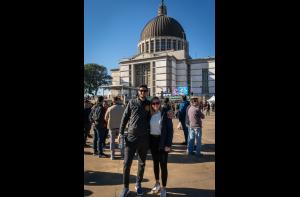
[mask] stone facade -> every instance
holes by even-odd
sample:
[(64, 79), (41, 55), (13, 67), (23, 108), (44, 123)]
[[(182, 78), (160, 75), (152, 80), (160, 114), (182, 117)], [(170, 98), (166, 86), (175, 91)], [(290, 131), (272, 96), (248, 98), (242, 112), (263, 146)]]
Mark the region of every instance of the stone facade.
[[(173, 18), (165, 16), (166, 12), (166, 5), (161, 5), (158, 12), (159, 16), (156, 17), (146, 25), (141, 35), (141, 39), (137, 45), (138, 49), (138, 53), (132, 57), (123, 59), (119, 63), (119, 69), (112, 69), (113, 86), (119, 86), (126, 87), (125, 90), (111, 90), (111, 95), (134, 95), (130, 91), (142, 84), (147, 84), (149, 88), (149, 96), (157, 96), (161, 95), (161, 91), (171, 94), (173, 94), (175, 88), (180, 87), (188, 87), (188, 93), (197, 96), (211, 96), (215, 94), (215, 57), (192, 59), (189, 54), (189, 45), (184, 32), (172, 32), (172, 28), (178, 31), (183, 31), (183, 29), (179, 23)], [(156, 25), (160, 21), (159, 17), (162, 17), (161, 24)], [(164, 35), (166, 32), (175, 36)], [(154, 21), (152, 25), (149, 26), (153, 20)], [(156, 35), (161, 32), (162, 35)], [(164, 29), (159, 29), (160, 26)], [(172, 23), (168, 21), (173, 21)]]

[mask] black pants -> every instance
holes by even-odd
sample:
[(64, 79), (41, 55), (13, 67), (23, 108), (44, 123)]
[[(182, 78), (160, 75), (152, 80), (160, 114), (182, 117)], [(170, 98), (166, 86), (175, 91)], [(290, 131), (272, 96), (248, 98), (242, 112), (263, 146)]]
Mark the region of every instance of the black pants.
[(137, 152), (138, 158), (138, 169), (136, 181), (139, 185), (142, 182), (143, 178), (146, 161), (147, 153), (149, 146), (149, 137), (150, 136), (146, 135), (138, 138), (132, 141), (125, 138), (125, 149), (124, 154), (125, 152), (124, 160), (123, 175), (123, 179), (124, 187), (129, 187), (129, 183), (130, 171), (133, 159), (136, 152)]
[(150, 136), (150, 146), (153, 162), (153, 166), (156, 181), (157, 180), (159, 180), (159, 166), (160, 164), (161, 172), (162, 186), (165, 187), (167, 183), (168, 172), (167, 168), (168, 156), (168, 152), (159, 149), (160, 137), (155, 137), (151, 135)]
[(181, 120), (180, 120), (182, 128), (184, 133), (185, 142), (187, 145), (188, 139), (188, 129), (185, 123), (185, 119)]
[(87, 139), (87, 135), (88, 135), (91, 128), (91, 124), (85, 124), (84, 127), (84, 144), (86, 144)]

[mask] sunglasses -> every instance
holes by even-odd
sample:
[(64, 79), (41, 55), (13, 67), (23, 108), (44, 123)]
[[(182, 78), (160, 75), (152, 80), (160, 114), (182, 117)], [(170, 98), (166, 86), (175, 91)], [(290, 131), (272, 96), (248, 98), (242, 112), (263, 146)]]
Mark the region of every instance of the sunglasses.
[(153, 102), (152, 105), (159, 105), (161, 103), (159, 102)]
[(141, 92), (148, 92), (148, 90), (138, 90)]

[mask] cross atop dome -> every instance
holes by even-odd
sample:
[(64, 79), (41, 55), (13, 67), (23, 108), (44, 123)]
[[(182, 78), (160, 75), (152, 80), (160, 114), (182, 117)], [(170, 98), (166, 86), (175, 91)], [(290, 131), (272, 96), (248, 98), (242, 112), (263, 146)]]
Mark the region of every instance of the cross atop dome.
[(164, 0), (161, 0), (161, 4), (158, 10), (158, 16), (167, 15), (167, 8), (164, 3)]

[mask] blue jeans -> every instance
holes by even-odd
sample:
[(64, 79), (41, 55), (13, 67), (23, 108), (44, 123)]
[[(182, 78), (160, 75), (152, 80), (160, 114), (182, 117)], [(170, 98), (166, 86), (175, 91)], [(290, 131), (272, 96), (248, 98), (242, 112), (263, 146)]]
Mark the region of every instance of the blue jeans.
[(93, 146), (94, 152), (98, 152), (97, 151), (101, 154), (103, 154), (103, 145), (105, 134), (105, 129), (100, 127), (100, 128), (96, 126), (94, 128), (94, 135)]
[(201, 147), (202, 130), (202, 128), (191, 128), (189, 127), (188, 144), (188, 153), (191, 154), (193, 153), (194, 149), (195, 139), (197, 143), (196, 151), (196, 155), (200, 155)]

